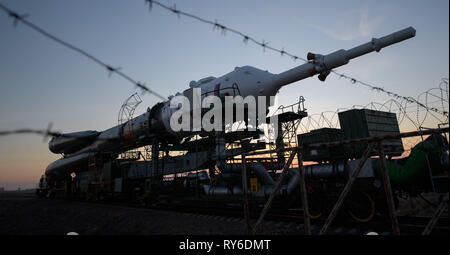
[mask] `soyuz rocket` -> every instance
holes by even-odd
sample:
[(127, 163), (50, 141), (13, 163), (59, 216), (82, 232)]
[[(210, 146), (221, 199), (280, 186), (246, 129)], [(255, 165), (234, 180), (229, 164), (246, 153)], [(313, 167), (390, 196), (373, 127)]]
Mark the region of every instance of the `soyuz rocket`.
[[(49, 148), (51, 152), (64, 155), (61, 159), (56, 160), (47, 167), (45, 173), (47, 180), (51, 182), (66, 178), (70, 173), (81, 171), (87, 168), (89, 158), (101, 153), (119, 154), (129, 150), (151, 144), (154, 139), (160, 139), (177, 143), (187, 134), (183, 132), (175, 132), (170, 125), (170, 118), (177, 109), (170, 107), (170, 99), (156, 104), (145, 113), (134, 118), (124, 123), (100, 132), (91, 130), (64, 134), (52, 138), (49, 143)], [(281, 87), (317, 74), (319, 80), (324, 81), (332, 69), (345, 65), (352, 59), (374, 51), (378, 52), (383, 48), (410, 38), (414, 37), (416, 32), (414, 28), (410, 27), (380, 38), (374, 38), (369, 42), (347, 50), (341, 49), (326, 55), (307, 53), (308, 62), (276, 75), (250, 66), (237, 67), (232, 71), (218, 78), (210, 77), (190, 82), (190, 88), (183, 92), (196, 88), (200, 89), (202, 98), (212, 94), (221, 98), (238, 95), (243, 97), (250, 96), (275, 96)]]

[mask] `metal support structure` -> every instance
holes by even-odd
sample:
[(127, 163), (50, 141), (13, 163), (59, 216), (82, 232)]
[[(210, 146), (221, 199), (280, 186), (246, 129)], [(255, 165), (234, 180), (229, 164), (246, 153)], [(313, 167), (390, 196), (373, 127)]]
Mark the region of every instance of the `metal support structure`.
[(435, 212), (433, 216), (422, 233), (422, 235), (428, 235), (430, 234), (437, 223), (442, 214), (448, 206), (449, 198), (449, 194), (448, 192), (441, 202), (438, 208)]
[[(390, 140), (400, 138), (411, 137), (415, 136), (428, 135), (436, 133), (448, 133), (450, 128), (446, 128), (442, 128), (434, 129), (419, 131), (406, 132), (395, 135), (389, 135), (372, 137), (353, 139), (341, 141), (321, 143), (309, 144), (306, 147), (310, 148), (333, 147), (342, 145), (358, 143), (369, 143), (378, 142), (384, 140)], [(247, 153), (247, 156), (251, 156), (264, 154), (275, 153), (281, 151), (287, 151), (292, 150), (297, 148), (284, 148), (282, 149), (270, 150), (256, 151), (251, 153)], [(298, 146), (299, 149), (303, 149), (304, 146)]]
[(336, 216), (343, 203), (349, 192), (360, 171), (369, 157), (371, 151), (373, 146), (370, 142), (367, 148), (359, 162), (357, 169), (353, 172), (350, 178), (347, 182), (337, 201), (332, 210), (328, 216), (324, 224), (319, 233), (319, 235), (321, 235), (325, 234), (328, 228)]
[(297, 151), (298, 166), (299, 172), (300, 191), (301, 195), (301, 199), (303, 208), (304, 226), (304, 230), (306, 235), (311, 235), (310, 220), (309, 207), (308, 203), (306, 187), (305, 180), (305, 175), (304, 171), (302, 153), (299, 151)]
[(395, 235), (399, 235), (400, 233), (398, 221), (396, 215), (396, 209), (394, 203), (393, 195), (390, 182), (389, 176), (387, 172), (386, 161), (384, 151), (380, 140), (377, 144), (380, 160), (382, 179), (383, 181), (387, 204), (388, 206), (389, 214), (391, 221), (393, 233)]
[[(429, 155), (425, 154), (425, 157), (427, 165), (428, 175), (432, 190), (431, 188), (432, 193), (433, 192), (437, 192), (436, 191), (434, 183), (433, 176), (431, 168), (429, 161), (428, 156)], [(426, 129), (420, 125), (419, 130), (421, 130)], [(421, 137), (422, 142), (424, 142), (424, 139), (422, 134)]]
[(250, 234), (251, 232), (251, 228), (249, 220), (249, 210), (248, 197), (247, 190), (248, 192), (247, 185), (247, 177), (246, 162), (245, 155), (243, 155), (242, 158), (242, 184), (243, 198), (243, 202), (244, 214), (246, 225), (246, 230), (247, 234)]
[[(275, 151), (276, 149), (276, 156), (278, 168), (276, 169), (281, 169), (285, 162), (286, 158), (288, 158), (292, 150), (284, 150), (286, 148), (290, 149), (294, 149), (298, 146), (297, 139), (297, 131), (299, 126), (302, 119), (307, 116), (307, 112), (305, 111), (304, 104), (305, 100), (303, 96), (300, 96), (298, 102), (287, 106), (280, 105), (271, 118), (277, 116), (277, 122), (273, 125), (276, 125), (277, 133), (277, 137), (274, 138), (275, 142), (274, 144), (270, 143), (269, 148)], [(272, 159), (274, 157), (271, 155)]]
[[(308, 148), (332, 147), (341, 145), (368, 142), (368, 147), (361, 158), (358, 167), (352, 174), (345, 186), (332, 210), (326, 220), (322, 228), (319, 233), (321, 235), (325, 233), (336, 216), (338, 211), (341, 207), (353, 184), (369, 156), (375, 142), (380, 148), (382, 140), (389, 140), (399, 138), (427, 135), (438, 133), (448, 133), (450, 128), (442, 128), (401, 133), (396, 135), (389, 135), (354, 139), (335, 142), (309, 144)], [(280, 179), (265, 206), (258, 220), (253, 229), (253, 233), (256, 233), (257, 229), (268, 210), (275, 195), (281, 185), (281, 182), (286, 174), (285, 170), (292, 163), (293, 155), (300, 152), (303, 148), (303, 146), (299, 146), (295, 148), (286, 148), (271, 150), (256, 151), (244, 154), (247, 156), (263, 155), (271, 153), (277, 153), (283, 151), (296, 151), (291, 156), (284, 167), (280, 177)], [(393, 203), (393, 196), (389, 178), (387, 174), (384, 153), (381, 147), (381, 152), (379, 151), (382, 170), (383, 181), (387, 195), (387, 200), (394, 234), (400, 234), (398, 222), (395, 213), (395, 207)], [(301, 170), (302, 166), (300, 158), (299, 159), (299, 172), (302, 174)], [(430, 222), (426, 229), (432, 228), (434, 223)], [(435, 213), (443, 213), (439, 211)]]
[[(134, 113), (139, 104), (143, 101), (142, 100), (139, 96), (137, 92), (127, 98), (120, 108), (118, 116), (118, 125), (124, 124), (125, 123), (133, 119)], [(136, 160), (140, 159), (139, 158), (139, 153), (138, 148), (136, 148), (120, 154), (119, 157), (123, 159)]]
[(291, 154), (288, 160), (284, 166), (281, 174), (278, 181), (273, 189), (271, 194), (269, 198), (265, 204), (263, 209), (253, 229), (252, 234), (256, 234), (257, 231), (263, 220), (270, 208), (273, 200), (278, 192), (285, 177), (286, 177), (287, 171), (287, 170), (291, 164), (297, 152), (295, 149)]

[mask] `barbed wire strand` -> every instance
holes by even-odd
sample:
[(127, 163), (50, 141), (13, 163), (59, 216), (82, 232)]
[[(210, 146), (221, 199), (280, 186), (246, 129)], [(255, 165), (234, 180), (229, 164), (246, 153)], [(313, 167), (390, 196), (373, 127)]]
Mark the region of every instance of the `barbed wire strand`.
[[(7, 12), (14, 20), (15, 26), (19, 21), (47, 37), (81, 54), (107, 69), (110, 75), (115, 73), (132, 83), (142, 90), (150, 93), (164, 100), (165, 98), (148, 88), (142, 83), (138, 82), (119, 70), (122, 68), (114, 68), (97, 58), (83, 50), (68, 43), (60, 39), (34, 24), (26, 20), (27, 14), (20, 15), (0, 3), (0, 8)], [(284, 48), (280, 49), (268, 46), (268, 42), (262, 40), (261, 42), (237, 30), (223, 25), (215, 21), (207, 20), (195, 15), (178, 10), (175, 5), (172, 8), (154, 0), (146, 0), (145, 2), (149, 4), (150, 9), (155, 4), (180, 16), (181, 15), (186, 16), (211, 25), (215, 28), (221, 29), (224, 35), (229, 31), (242, 37), (246, 43), (250, 41), (257, 45), (261, 46), (263, 50), (268, 49), (280, 53), (280, 54), (289, 56), (295, 60), (299, 59), (305, 62), (309, 62), (307, 60), (288, 52)], [(405, 116), (419, 128), (425, 120), (426, 116), (421, 124), (417, 117), (417, 122), (413, 121), (406, 113), (406, 104), (411, 103), (417, 104), (417, 108), (424, 108), (427, 112), (431, 111), (439, 113), (447, 117), (448, 122), (448, 110), (441, 111), (434, 107), (429, 107), (418, 100), (411, 97), (406, 97), (359, 80), (347, 75), (332, 70), (333, 73), (341, 78), (349, 79), (353, 83), (358, 83), (377, 91), (382, 92), (403, 102), (396, 101), (397, 105), (401, 106), (405, 104), (399, 112), (403, 117), (399, 120), (403, 120)], [(431, 95), (435, 97), (441, 98), (441, 103), (447, 102), (448, 105), (448, 78), (443, 78), (439, 88), (433, 88), (421, 94)], [(44, 130), (20, 129), (9, 131), (1, 131), (0, 135), (4, 135), (30, 133), (38, 134), (46, 136), (57, 136), (74, 137), (69, 135), (50, 131), (50, 129)], [(443, 96), (439, 97), (429, 92), (434, 89), (440, 89), (441, 95), (447, 94), (447, 100)], [(332, 121), (322, 120), (331, 125)], [(370, 103), (364, 107), (371, 105), (374, 109), (373, 103)], [(443, 83), (447, 89), (442, 89)], [(318, 124), (321, 121), (313, 121)], [(433, 115), (437, 120), (441, 120)], [(320, 116), (324, 117), (323, 112)], [(308, 119), (312, 120), (311, 115)], [(419, 109), (416, 113), (419, 114)]]
[[(83, 138), (83, 136), (79, 134), (75, 133), (63, 133), (51, 130), (52, 123), (50, 123), (47, 129), (34, 129), (28, 128), (18, 129), (12, 130), (0, 131), (0, 136), (6, 136), (18, 134), (34, 134), (39, 135), (44, 137), (44, 142), (50, 137), (72, 138)], [(114, 140), (117, 138), (107, 138), (97, 137), (96, 140)], [(97, 133), (100, 135), (100, 132)]]
[(166, 100), (166, 98), (162, 96), (158, 93), (145, 86), (145, 84), (137, 81), (121, 71), (120, 72), (121, 67), (113, 67), (107, 64), (98, 58), (89, 53), (84, 50), (69, 43), (59, 38), (48, 32), (42, 28), (31, 22), (25, 19), (25, 18), (29, 16), (28, 14), (20, 15), (0, 3), (0, 8), (8, 14), (14, 20), (13, 23), (16, 27), (19, 21), (20, 22), (29, 27), (48, 38), (86, 57), (96, 63), (102, 66), (109, 72), (109, 77), (113, 73), (115, 73), (123, 78), (129, 82), (133, 84), (143, 92), (147, 92), (154, 95), (162, 100)]
[[(152, 8), (153, 4), (157, 5), (175, 14), (179, 17), (181, 16), (185, 16), (207, 24), (212, 25), (214, 29), (219, 28), (224, 36), (227, 31), (235, 34), (243, 38), (243, 40), (246, 44), (249, 40), (250, 41), (259, 46), (263, 48), (263, 52), (267, 49), (281, 54), (281, 56), (285, 55), (290, 57), (294, 60), (298, 59), (308, 63), (308, 60), (307, 60), (287, 51), (283, 48), (281, 49), (269, 46), (265, 40), (260, 41), (238, 30), (231, 28), (220, 23), (216, 21), (212, 21), (198, 16), (193, 14), (182, 11), (176, 8), (176, 4), (172, 7), (155, 0), (144, 0), (149, 6), (149, 10), (153, 9)], [(355, 84), (359, 84), (366, 87), (370, 88), (372, 90), (383, 93), (391, 97), (408, 101), (416, 104), (420, 107), (428, 111), (432, 111), (446, 116), (448, 117), (448, 112), (443, 112), (435, 108), (429, 108), (415, 99), (410, 97), (403, 96), (394, 92), (389, 91), (381, 87), (373, 85), (355, 78), (339, 72), (331, 70), (331, 72), (341, 78), (348, 79), (351, 83)]]

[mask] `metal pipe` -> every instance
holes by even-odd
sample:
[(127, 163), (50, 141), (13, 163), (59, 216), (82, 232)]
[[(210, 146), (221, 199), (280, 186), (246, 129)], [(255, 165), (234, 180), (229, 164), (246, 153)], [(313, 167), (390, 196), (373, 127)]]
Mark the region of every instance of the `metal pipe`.
[(303, 209), (304, 226), (304, 230), (306, 235), (311, 235), (310, 220), (309, 207), (308, 203), (306, 187), (305, 180), (305, 170), (304, 172), (302, 153), (299, 151), (297, 151), (297, 156), (299, 167), (299, 176), (300, 188), (301, 198)]
[[(262, 184), (271, 185), (275, 185), (275, 181), (273, 179), (267, 171), (263, 164), (259, 163), (252, 163), (250, 166), (251, 169), (254, 170), (255, 173), (258, 177)], [(243, 158), (245, 158), (244, 156)]]
[(383, 48), (410, 38), (414, 37), (416, 33), (415, 29), (411, 27), (407, 28), (380, 38), (374, 38), (369, 42), (347, 50), (339, 50), (326, 55), (308, 53), (307, 57), (311, 62), (306, 63), (276, 75), (275, 84), (280, 88), (285, 85), (310, 77), (316, 74), (320, 74), (319, 79), (323, 81), (332, 69), (345, 65), (352, 59), (374, 51), (379, 52)]
[(327, 164), (321, 164), (309, 165), (304, 167), (306, 176), (311, 179), (333, 178), (341, 177), (345, 176), (346, 171), (344, 162), (335, 162), (337, 163)]
[[(258, 162), (254, 162), (256, 163), (246, 163), (247, 167), (255, 172), (255, 173), (262, 184), (269, 185), (275, 185), (275, 182), (265, 168), (264, 165)], [(218, 162), (217, 163), (217, 167), (223, 172), (241, 172), (242, 170), (242, 164), (228, 164), (224, 162), (220, 161)]]
[(379, 38), (373, 38), (371, 42), (355, 47), (347, 51), (347, 55), (349, 59), (355, 58), (368, 53), (375, 51), (379, 52), (383, 48), (410, 38), (414, 37), (416, 33), (416, 29), (409, 27), (402, 30), (395, 32), (383, 37)]
[[(214, 196), (219, 195), (225, 196), (226, 195), (241, 195), (243, 191), (242, 191), (241, 187), (237, 186), (229, 187), (222, 186), (202, 185), (204, 191), (206, 195)], [(289, 179), (288, 185), (281, 185), (277, 195), (284, 195), (283, 190), (286, 190), (288, 195), (290, 195), (298, 185), (299, 175), (298, 170), (292, 168), (287, 170), (294, 175)], [(247, 186), (247, 193), (251, 193), (255, 197), (265, 197), (270, 196), (274, 189), (275, 185), (268, 184), (259, 186), (259, 190), (257, 193), (251, 192)], [(247, 169), (249, 164), (246, 164), (246, 169)], [(242, 171), (242, 163), (240, 166)]]
[(294, 174), (291, 176), (287, 185), (287, 193), (290, 194), (298, 187), (299, 176), (300, 176), (298, 169), (294, 168), (290, 168), (289, 170), (288, 168), (289, 173), (290, 173)]

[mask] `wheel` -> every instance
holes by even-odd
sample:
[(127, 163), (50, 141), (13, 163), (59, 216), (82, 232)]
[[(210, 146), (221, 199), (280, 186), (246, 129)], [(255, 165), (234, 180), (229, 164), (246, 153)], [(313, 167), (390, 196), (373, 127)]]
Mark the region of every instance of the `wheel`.
[(365, 223), (370, 221), (374, 217), (375, 213), (375, 204), (373, 198), (368, 193), (364, 192), (357, 192), (350, 195), (346, 204), (347, 211), (351, 218), (356, 221), (361, 223)]
[(326, 211), (326, 204), (325, 197), (323, 194), (322, 196), (316, 193), (314, 193), (308, 195), (308, 201), (309, 217), (312, 219), (319, 219), (324, 214), (322, 213)]

